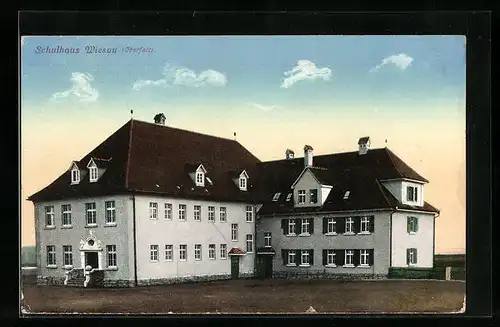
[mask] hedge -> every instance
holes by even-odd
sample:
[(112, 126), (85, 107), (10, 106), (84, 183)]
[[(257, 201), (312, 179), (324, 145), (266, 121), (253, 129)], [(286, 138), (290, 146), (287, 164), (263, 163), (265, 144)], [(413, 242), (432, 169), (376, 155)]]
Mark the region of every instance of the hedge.
[(440, 279), (445, 280), (445, 268), (400, 268), (390, 267), (388, 277), (396, 279)]

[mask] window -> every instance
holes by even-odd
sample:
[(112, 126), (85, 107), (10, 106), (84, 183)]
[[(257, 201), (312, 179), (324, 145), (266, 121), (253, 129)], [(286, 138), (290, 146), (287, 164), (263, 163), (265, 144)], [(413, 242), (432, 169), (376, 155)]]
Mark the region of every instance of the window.
[(50, 245), (46, 247), (47, 251), (47, 266), (56, 266), (56, 256), (55, 247), (54, 245)]
[(407, 201), (416, 202), (418, 201), (418, 188), (414, 186), (407, 186)]
[(289, 202), (292, 196), (292, 193), (289, 193), (286, 198), (286, 201)]
[(227, 259), (227, 245), (225, 244), (220, 244), (220, 259)]
[(231, 224), (231, 240), (234, 241), (238, 241), (238, 224)]
[(318, 190), (316, 189), (310, 189), (310, 203), (315, 204), (318, 202)]
[(45, 218), (46, 226), (49, 227), (54, 227), (54, 207), (52, 206), (45, 206)]
[(327, 223), (327, 233), (331, 234), (335, 234), (336, 232), (336, 222), (335, 218), (328, 218)]
[(302, 250), (301, 253), (301, 265), (307, 266), (310, 265), (310, 256), (309, 251), (306, 250)]
[(172, 204), (170, 203), (165, 203), (165, 219), (168, 220), (172, 220)]
[(289, 219), (288, 222), (288, 235), (295, 235), (295, 220), (293, 219)]
[(97, 181), (98, 177), (98, 171), (97, 167), (91, 167), (89, 168), (90, 182), (94, 182)]
[(199, 205), (194, 205), (194, 221), (201, 221), (201, 206)]
[(226, 222), (227, 220), (227, 212), (226, 207), (220, 207), (220, 222)]
[(296, 265), (296, 261), (295, 257), (296, 255), (295, 251), (291, 250), (289, 251), (288, 252), (288, 260), (287, 265), (294, 266)]
[(301, 234), (309, 235), (309, 219), (307, 218), (303, 218), (301, 221)]
[(418, 230), (418, 218), (416, 217), (407, 217), (407, 232), (411, 234), (413, 234), (417, 232)]
[(199, 186), (204, 186), (204, 173), (202, 172), (196, 172), (196, 185)]
[(270, 232), (265, 232), (264, 235), (264, 246), (267, 247), (271, 247), (271, 236), (272, 236)]
[(182, 261), (186, 261), (187, 259), (187, 245), (185, 244), (181, 244), (179, 247), (179, 260)]
[(346, 200), (349, 198), (350, 192), (351, 191), (346, 191), (344, 195), (343, 199)]
[(157, 212), (158, 214), (158, 203), (154, 202), (150, 202), (149, 205), (149, 218), (152, 219), (157, 219), (158, 217)]
[(253, 251), (253, 235), (251, 234), (247, 234), (246, 237), (246, 252), (248, 253), (252, 253)]
[(354, 225), (354, 221), (351, 217), (347, 217), (349, 218), (346, 218), (345, 227), (345, 233), (349, 234), (353, 234), (354, 233), (353, 229)]
[(73, 266), (72, 245), (64, 245), (63, 248), (63, 265), (67, 267), (69, 266)]
[(416, 265), (417, 263), (417, 249), (415, 248), (411, 248), (407, 249), (407, 264), (410, 265)]
[(208, 209), (208, 221), (211, 222), (215, 222), (215, 207), (211, 206), (209, 206)]
[(61, 205), (62, 215), (62, 226), (66, 227), (67, 226), (71, 226), (72, 224), (72, 219), (71, 204)]
[(346, 250), (345, 253), (345, 261), (344, 266), (354, 266), (354, 250)]
[(273, 201), (275, 202), (278, 201), (279, 198), (281, 193), (275, 193), (272, 200)]
[(157, 262), (158, 260), (158, 245), (150, 245), (150, 261), (153, 262)]
[(360, 265), (363, 266), (368, 266), (369, 264), (369, 251), (367, 250), (361, 250), (360, 253)]
[(179, 220), (185, 221), (186, 219), (186, 205), (184, 204), (179, 204), (178, 211), (179, 216)]
[(335, 266), (336, 264), (336, 255), (335, 250), (327, 250), (327, 260), (326, 264), (329, 266)]
[(117, 266), (117, 258), (116, 245), (106, 245), (107, 259), (107, 267), (110, 268), (116, 268)]
[(165, 245), (165, 260), (168, 261), (173, 261), (173, 245)]
[(96, 225), (96, 203), (94, 202), (90, 203), (87, 203), (85, 204), (86, 208), (86, 222), (88, 226)]
[(306, 197), (305, 190), (299, 190), (298, 193), (298, 203), (301, 204), (305, 204), (306, 201)]
[(253, 222), (253, 207), (251, 206), (246, 206), (246, 222)]
[(362, 217), (361, 220), (361, 228), (360, 232), (363, 233), (370, 233), (370, 218), (368, 217)]
[(241, 190), (246, 190), (247, 186), (247, 181), (245, 177), (240, 177), (239, 180), (239, 186)]
[(201, 244), (195, 244), (194, 249), (194, 259), (196, 260), (200, 260), (202, 259), (202, 255), (201, 253), (202, 249)]
[(72, 184), (76, 184), (79, 183), (80, 179), (80, 171), (78, 169), (74, 169), (72, 170), (71, 171), (71, 182)]
[(214, 260), (212, 259), (216, 259), (216, 249), (215, 244), (209, 244), (208, 249), (208, 258)]
[(105, 204), (106, 211), (105, 216), (105, 220), (106, 224), (115, 224), (116, 222), (116, 214), (115, 201), (106, 201)]

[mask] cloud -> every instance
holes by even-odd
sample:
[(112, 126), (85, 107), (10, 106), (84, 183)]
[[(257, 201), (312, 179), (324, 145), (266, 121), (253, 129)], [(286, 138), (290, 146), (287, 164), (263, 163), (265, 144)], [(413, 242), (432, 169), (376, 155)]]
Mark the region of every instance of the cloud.
[(375, 72), (377, 71), (384, 66), (388, 64), (393, 64), (397, 67), (403, 70), (410, 66), (414, 59), (410, 56), (404, 53), (400, 53), (400, 54), (388, 56), (389, 57), (384, 58), (380, 64), (370, 69), (370, 72)]
[(250, 107), (258, 109), (264, 111), (270, 111), (280, 108), (276, 105), (264, 105), (256, 103), (249, 103), (249, 105)]
[(289, 88), (294, 84), (300, 81), (305, 80), (310, 80), (312, 81), (318, 79), (326, 81), (329, 81), (331, 77), (331, 68), (325, 67), (319, 68), (312, 62), (308, 60), (299, 60), (296, 65), (293, 69), (284, 73), (285, 76), (281, 85), (281, 88)]
[(51, 97), (52, 100), (56, 100), (62, 98), (66, 98), (70, 96), (74, 96), (78, 98), (82, 101), (92, 102), (97, 100), (99, 97), (99, 93), (96, 89), (91, 86), (90, 82), (94, 80), (94, 78), (91, 74), (87, 73), (74, 72), (72, 74), (71, 81), (73, 85), (70, 89), (60, 92), (55, 92)]
[(180, 85), (188, 87), (199, 87), (208, 86), (221, 87), (227, 85), (227, 79), (225, 75), (215, 70), (210, 69), (203, 71), (198, 74), (194, 71), (188, 68), (179, 66), (174, 66), (170, 64), (166, 64), (162, 72), (163, 78), (156, 80), (138, 80), (133, 85), (133, 90), (139, 91), (141, 89), (146, 86), (160, 86), (167, 87), (173, 85)]

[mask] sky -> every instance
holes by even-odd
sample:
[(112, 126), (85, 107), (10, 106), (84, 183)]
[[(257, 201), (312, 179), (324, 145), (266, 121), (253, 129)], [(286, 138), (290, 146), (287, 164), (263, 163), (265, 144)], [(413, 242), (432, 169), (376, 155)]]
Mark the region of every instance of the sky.
[(430, 182), (425, 188), (426, 201), (442, 210), (436, 221), (436, 252), (441, 253), (463, 253), (465, 249), (465, 37), (440, 36), (253, 36), (59, 37), (23, 37), (21, 43), (21, 221), (23, 245), (34, 245), (33, 205), (25, 198), (47, 185), (68, 169), (72, 160), (80, 159), (131, 118), (150, 121), (156, 113), (164, 112), (169, 126), (230, 138), (236, 133), (236, 139), (262, 161), (284, 158), (284, 149), (291, 148), (299, 156), (305, 144), (313, 145), (315, 155), (356, 150), (358, 137), (369, 136), (374, 148), (387, 146)]

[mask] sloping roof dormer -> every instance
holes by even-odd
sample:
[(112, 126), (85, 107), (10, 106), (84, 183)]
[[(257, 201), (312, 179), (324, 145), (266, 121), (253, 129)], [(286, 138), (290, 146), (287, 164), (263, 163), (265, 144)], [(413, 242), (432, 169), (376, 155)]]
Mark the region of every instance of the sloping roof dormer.
[(185, 168), (188, 172), (191, 179), (192, 179), (196, 186), (201, 186), (201, 187), (205, 186), (205, 183), (207, 171), (203, 164), (199, 163), (194, 165), (190, 164), (186, 164)]
[(97, 182), (97, 181), (99, 178), (99, 171), (98, 167), (93, 158), (92, 158), (89, 160), (89, 164), (88, 162), (87, 167), (89, 171), (89, 181), (92, 182)]
[(237, 173), (233, 175), (233, 181), (238, 187), (241, 191), (247, 191), (247, 187), (248, 181), (249, 176), (245, 169), (238, 174), (239, 173)]
[(73, 161), (70, 167), (70, 172), (71, 184), (79, 184), (81, 176), (80, 169), (76, 161)]

